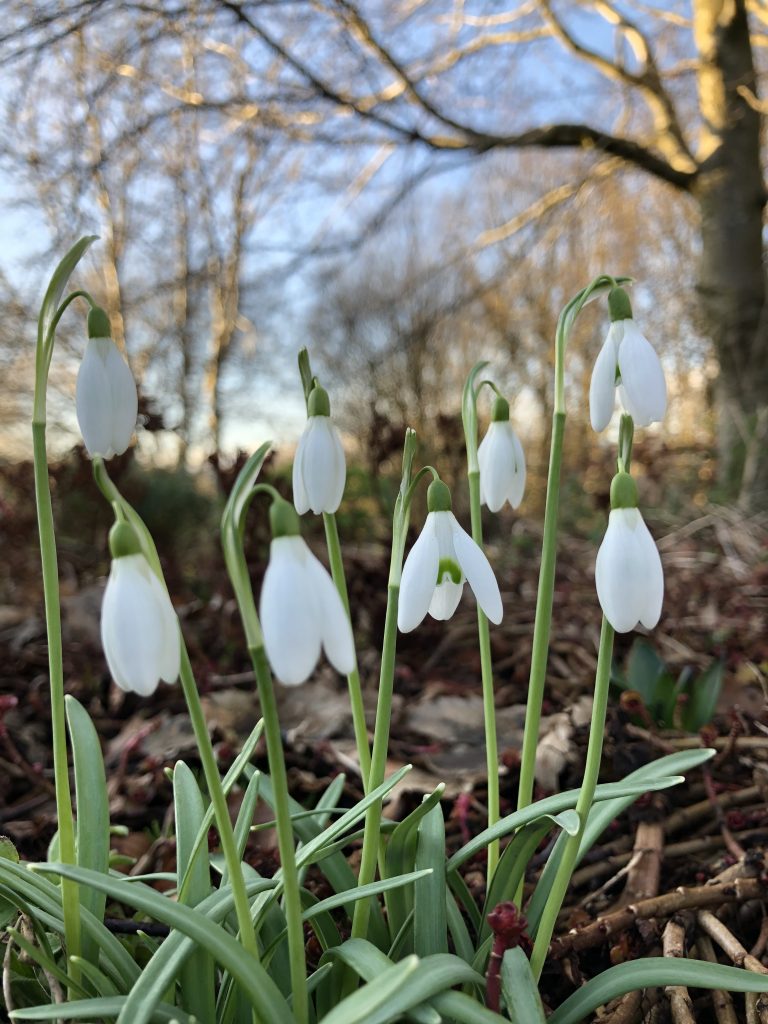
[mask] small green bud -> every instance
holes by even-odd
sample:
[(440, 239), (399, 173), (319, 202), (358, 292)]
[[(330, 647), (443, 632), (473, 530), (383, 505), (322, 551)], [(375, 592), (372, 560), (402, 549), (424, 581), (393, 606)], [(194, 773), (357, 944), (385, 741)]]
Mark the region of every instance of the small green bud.
[(308, 416), (330, 416), (330, 403), (328, 394), (320, 385), (316, 385), (310, 393), (308, 401)]
[(105, 310), (99, 307), (93, 307), (89, 312), (87, 320), (88, 338), (111, 338), (111, 326), (109, 317)]
[(141, 545), (136, 531), (128, 522), (119, 521), (114, 523), (109, 533), (109, 547), (113, 559), (124, 557), (141, 553)]
[(278, 497), (273, 500), (269, 513), (270, 525), (273, 539), (288, 536), (299, 536), (301, 532), (299, 518), (292, 504)]
[(429, 485), (427, 495), (428, 512), (451, 511), (452, 506), (452, 502), (450, 490), (440, 479), (436, 479)]
[(492, 414), (491, 418), (493, 422), (507, 422), (510, 417), (510, 407), (508, 401), (501, 396), (497, 395), (494, 401), (492, 409)]
[(618, 287), (613, 287), (609, 293), (608, 298), (609, 313), (612, 321), (617, 321), (633, 318), (632, 309), (629, 297), (626, 291), (622, 288)]
[(625, 472), (619, 472), (613, 478), (610, 489), (610, 499), (611, 509), (633, 508), (637, 508), (638, 502), (638, 493), (637, 486), (631, 475)]

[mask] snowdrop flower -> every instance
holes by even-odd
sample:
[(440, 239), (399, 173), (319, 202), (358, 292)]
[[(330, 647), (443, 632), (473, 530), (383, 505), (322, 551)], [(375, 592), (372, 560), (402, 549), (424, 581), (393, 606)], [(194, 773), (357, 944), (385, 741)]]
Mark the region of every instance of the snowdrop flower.
[(627, 473), (618, 473), (611, 484), (611, 508), (608, 527), (597, 556), (595, 574), (598, 597), (605, 617), (617, 632), (624, 633), (634, 629), (640, 623), (648, 629), (655, 627), (660, 617), (664, 591), (663, 571), (658, 550), (637, 506), (637, 491), (635, 483)]
[(398, 626), (401, 632), (409, 632), (419, 625), (428, 613), (435, 619), (447, 620), (454, 614), (462, 594), (465, 581), (469, 583), (482, 610), (493, 623), (498, 624), (502, 617), (502, 604), (498, 584), (484, 552), (460, 526), (451, 510), (450, 490), (441, 480), (434, 480), (428, 491), (428, 513), (423, 530), (409, 553), (402, 573), (398, 611)]
[(166, 589), (151, 568), (141, 550), (135, 531), (126, 522), (118, 522), (110, 532), (110, 544), (113, 560), (102, 606), (101, 621), (102, 645), (111, 675), (121, 689), (148, 697), (154, 692), (160, 680), (171, 683), (178, 678), (180, 667), (180, 642), (178, 621)]
[(296, 510), (301, 516), (310, 508), (315, 514), (336, 512), (341, 501), (346, 481), (346, 469), (344, 453), (338, 431), (330, 418), (330, 403), (326, 390), (316, 385), (308, 397), (308, 420), (297, 449), (293, 466), (293, 497)]
[(622, 288), (614, 288), (609, 295), (609, 305), (612, 321), (606, 340), (595, 362), (590, 385), (590, 416), (593, 429), (599, 432), (605, 429), (613, 413), (616, 389), (624, 407), (638, 426), (647, 426), (651, 423), (662, 420), (666, 412), (667, 396), (664, 374), (658, 355), (634, 322), (628, 297)]
[(524, 492), (526, 477), (525, 457), (521, 444), (512, 427), (509, 418), (509, 403), (498, 395), (493, 404), (492, 420), (487, 433), (477, 450), (480, 473), (480, 502), (487, 505), (491, 512), (498, 512), (507, 500), (514, 510), (519, 506)]
[(138, 408), (137, 390), (131, 371), (109, 335), (109, 321), (103, 309), (91, 309), (88, 319), (89, 338), (78, 374), (76, 388), (76, 412), (83, 440), (90, 455), (106, 458), (122, 454), (127, 448), (136, 424)]
[(277, 678), (286, 685), (299, 685), (307, 679), (315, 667), (323, 647), (329, 660), (340, 673), (347, 674), (353, 670), (356, 661), (353, 636), (348, 616), (330, 575), (299, 534), (299, 522), (293, 508), (281, 499), (275, 499), (270, 511), (273, 538), (271, 542), (269, 561), (261, 592), (259, 612), (267, 657)]

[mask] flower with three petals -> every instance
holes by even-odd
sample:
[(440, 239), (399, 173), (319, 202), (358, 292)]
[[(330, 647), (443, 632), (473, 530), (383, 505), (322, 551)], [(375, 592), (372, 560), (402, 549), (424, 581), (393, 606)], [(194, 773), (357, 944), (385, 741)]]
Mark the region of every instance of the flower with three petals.
[(498, 585), (492, 569), (483, 551), (459, 524), (451, 510), (450, 492), (443, 482), (436, 479), (430, 486), (428, 494), (428, 514), (422, 531), (406, 559), (401, 578), (398, 611), (398, 626), (401, 632), (409, 632), (418, 626), (428, 613), (435, 619), (447, 620), (454, 614), (462, 594), (464, 583), (468, 582), (480, 607), (491, 622), (498, 624), (502, 617), (502, 603)]
[(317, 664), (322, 648), (333, 666), (341, 673), (347, 674), (353, 670), (356, 661), (353, 637), (349, 619), (338, 592), (327, 570), (311, 551), (299, 533), (298, 519), (292, 507), (281, 499), (275, 499), (270, 514), (273, 534), (268, 565), (262, 586), (259, 611), (266, 655), (277, 678), (286, 685), (299, 685), (307, 679)]
[(89, 340), (78, 373), (76, 388), (76, 412), (80, 429), (87, 451), (91, 457), (100, 456), (107, 459), (123, 453), (129, 445), (136, 423), (138, 408), (137, 388), (132, 373), (109, 335), (109, 323), (104, 310), (92, 309), (88, 319)]
[(294, 461), (292, 478), (294, 504), (297, 512), (302, 515), (310, 509), (316, 514), (336, 512), (342, 499), (346, 478), (345, 457), (338, 430), (330, 419), (330, 402), (326, 391), (317, 384), (308, 397), (308, 420), (298, 445)]
[(480, 475), (480, 498), (482, 504), (486, 504), (491, 512), (498, 512), (507, 500), (514, 510), (519, 506), (523, 496), (526, 479), (526, 468), (523, 448), (510, 423), (508, 402), (499, 395), (494, 402), (492, 417), (487, 433), (478, 447), (478, 459)]
[(645, 426), (663, 419), (666, 412), (667, 396), (664, 374), (658, 355), (635, 323), (628, 298), (621, 288), (611, 290), (609, 299), (612, 321), (606, 340), (595, 362), (590, 385), (590, 416), (593, 429), (599, 432), (606, 428), (613, 414), (617, 389), (624, 408), (638, 426)]
[(178, 620), (165, 587), (155, 574), (141, 550), (133, 527), (123, 522), (116, 523), (110, 532), (110, 543), (113, 559), (101, 611), (101, 636), (103, 649), (112, 678), (122, 690), (149, 697), (156, 689), (160, 680), (171, 683), (178, 678), (180, 667), (180, 641)]
[(660, 618), (664, 593), (664, 576), (659, 552), (637, 506), (637, 491), (633, 480), (627, 473), (618, 473), (611, 486), (611, 508), (607, 530), (597, 555), (595, 573), (597, 593), (605, 617), (616, 632), (625, 633), (641, 624), (649, 629), (655, 627)]

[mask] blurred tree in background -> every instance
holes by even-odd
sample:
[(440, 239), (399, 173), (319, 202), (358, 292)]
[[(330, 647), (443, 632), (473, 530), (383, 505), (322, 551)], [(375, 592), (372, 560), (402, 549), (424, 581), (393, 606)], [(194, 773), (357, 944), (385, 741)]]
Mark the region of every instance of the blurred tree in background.
[[(509, 6), (424, 0), (324, 0), (273, 5), (251, 0), (166, 0), (150, 5), (134, 0), (6, 0), (0, 46), (6, 119), (3, 164), (14, 193), (44, 211), (52, 249), (97, 223), (102, 239), (100, 291), (147, 394), (163, 395), (165, 425), (176, 428), (183, 443), (218, 449), (223, 412), (234, 415), (231, 395), (254, 381), (254, 351), (273, 369), (275, 353), (315, 341), (348, 384), (358, 437), (381, 437), (381, 418), (414, 422), (437, 431), (439, 416), (456, 411), (456, 386), (469, 363), (492, 344), (509, 358), (510, 385), (527, 385), (543, 413), (550, 402), (546, 372), (557, 308), (593, 274), (606, 268), (638, 277), (636, 305), (649, 334), (678, 371), (674, 385), (684, 396), (696, 375), (706, 384), (708, 344), (717, 357), (717, 435), (722, 479), (747, 506), (758, 507), (768, 491), (768, 341), (762, 225), (765, 192), (760, 133), (764, 108), (758, 94), (768, 41), (766, 9), (747, 0), (589, 1), (522, 0)], [(594, 352), (575, 353), (570, 372), (583, 385)]]

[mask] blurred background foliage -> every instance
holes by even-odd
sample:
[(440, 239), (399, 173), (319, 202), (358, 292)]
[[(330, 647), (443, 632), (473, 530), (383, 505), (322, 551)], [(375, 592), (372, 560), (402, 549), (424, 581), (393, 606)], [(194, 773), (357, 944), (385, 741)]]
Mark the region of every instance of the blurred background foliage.
[[(34, 314), (48, 269), (76, 236), (93, 230), (102, 238), (77, 279), (104, 304), (141, 388), (141, 421), (133, 477), (144, 481), (145, 512), (187, 549), (211, 527), (221, 484), (240, 450), (275, 436), (282, 475), (304, 419), (295, 356), (306, 343), (331, 396), (353, 460), (346, 517), (353, 534), (371, 530), (370, 513), (386, 512), (405, 425), (418, 430), (425, 452), (452, 479), (462, 468), (459, 391), (474, 361), (486, 357), (507, 395), (533, 471), (526, 513), (539, 511), (552, 401), (552, 343), (558, 311), (572, 294), (600, 271), (633, 275), (636, 317), (666, 363), (671, 397), (669, 417), (652, 444), (679, 452), (679, 471), (643, 492), (644, 503), (675, 510), (716, 499), (762, 510), (768, 481), (768, 348), (762, 239), (763, 175), (760, 96), (768, 39), (765, 9), (748, 1), (528, 0), (506, 6), (426, 0), (327, 0), (276, 5), (222, 0), (6, 0), (0, 43), (0, 94), (5, 126), (0, 148), (4, 244), (0, 253), (0, 359), (5, 381), (1, 453), (8, 465), (27, 454)], [(581, 529), (604, 496), (609, 444), (589, 431), (585, 400), (591, 367), (606, 327), (605, 312), (587, 310), (568, 356), (569, 447), (564, 512)], [(80, 318), (66, 316), (52, 375), (52, 446), (62, 459), (77, 440), (71, 398), (84, 336)]]

